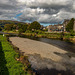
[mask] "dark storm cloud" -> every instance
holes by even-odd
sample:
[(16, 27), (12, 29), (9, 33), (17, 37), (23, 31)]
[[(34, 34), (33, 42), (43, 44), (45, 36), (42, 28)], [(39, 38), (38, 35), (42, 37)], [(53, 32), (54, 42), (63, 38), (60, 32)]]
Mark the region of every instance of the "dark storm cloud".
[(5, 4), (0, 4), (0, 9), (16, 9), (16, 7), (11, 5)]
[[(29, 21), (35, 21), (35, 20), (41, 23), (58, 23), (65, 19), (69, 19), (73, 17), (75, 18), (74, 16), (75, 14), (75, 0), (42, 0), (44, 1), (40, 0), (7, 0), (3, 1), (5, 0), (0, 0), (0, 19), (10, 19), (24, 21), (28, 20)], [(16, 18), (14, 17), (18, 14), (21, 13), (23, 14), (21, 15)]]

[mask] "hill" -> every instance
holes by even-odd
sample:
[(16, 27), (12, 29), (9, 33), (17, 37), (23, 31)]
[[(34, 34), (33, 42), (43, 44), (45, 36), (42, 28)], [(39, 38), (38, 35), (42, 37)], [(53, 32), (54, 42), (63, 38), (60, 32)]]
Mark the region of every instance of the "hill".
[(16, 21), (8, 20), (0, 20), (0, 26), (4, 26), (6, 24), (19, 24), (17, 23), (26, 24), (23, 22)]

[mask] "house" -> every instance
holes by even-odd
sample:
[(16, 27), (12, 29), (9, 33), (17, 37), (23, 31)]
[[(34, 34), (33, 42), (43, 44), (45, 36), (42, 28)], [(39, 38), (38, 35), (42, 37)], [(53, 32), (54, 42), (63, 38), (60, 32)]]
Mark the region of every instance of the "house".
[[(67, 19), (64, 20), (63, 24), (57, 24), (57, 25), (49, 25), (47, 28), (48, 28), (48, 32), (52, 32), (52, 31), (64, 31), (65, 32), (66, 31), (66, 25), (69, 23), (70, 20)], [(75, 28), (75, 27), (74, 28)], [(75, 29), (74, 30), (75, 30)]]
[(50, 25), (46, 28), (48, 28), (48, 32), (55, 31), (63, 31), (63, 25), (61, 24), (57, 24), (59, 25)]

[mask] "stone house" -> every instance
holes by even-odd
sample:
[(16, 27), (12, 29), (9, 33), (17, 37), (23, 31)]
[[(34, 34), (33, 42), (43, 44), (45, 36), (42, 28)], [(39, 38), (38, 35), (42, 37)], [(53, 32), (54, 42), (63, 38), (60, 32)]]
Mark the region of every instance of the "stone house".
[[(70, 20), (66, 19), (64, 21), (63, 24), (57, 24), (57, 25), (49, 25), (47, 28), (48, 28), (48, 32), (51, 32), (51, 31), (64, 31), (65, 32), (66, 31), (66, 25), (68, 24)], [(75, 30), (75, 27), (74, 27), (74, 30)], [(75, 25), (74, 26), (75, 26)]]
[(48, 32), (55, 31), (63, 31), (63, 25), (61, 24), (57, 24), (59, 25), (50, 25), (46, 28), (48, 28)]

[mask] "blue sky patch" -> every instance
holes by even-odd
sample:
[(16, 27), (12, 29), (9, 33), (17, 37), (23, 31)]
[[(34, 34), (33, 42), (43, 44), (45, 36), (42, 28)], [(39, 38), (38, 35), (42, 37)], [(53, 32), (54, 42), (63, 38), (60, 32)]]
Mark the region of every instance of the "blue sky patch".
[(15, 18), (16, 18), (22, 15), (22, 13), (18, 13), (20, 14), (17, 14)]

